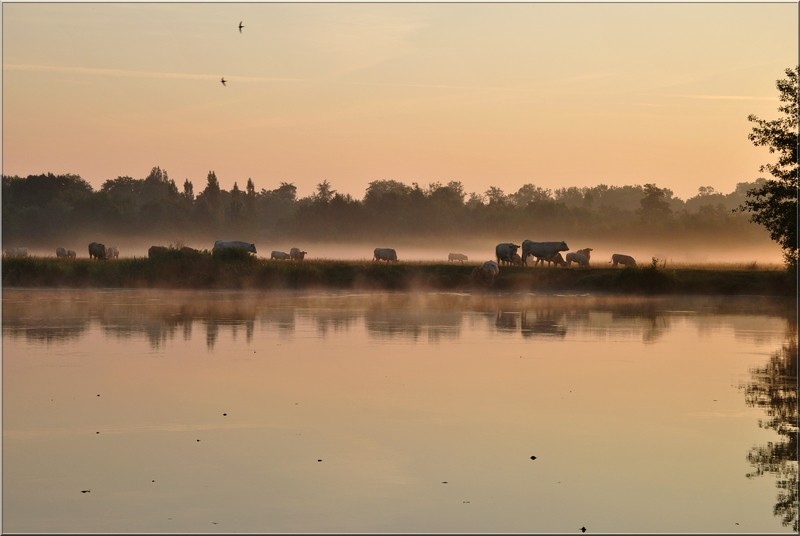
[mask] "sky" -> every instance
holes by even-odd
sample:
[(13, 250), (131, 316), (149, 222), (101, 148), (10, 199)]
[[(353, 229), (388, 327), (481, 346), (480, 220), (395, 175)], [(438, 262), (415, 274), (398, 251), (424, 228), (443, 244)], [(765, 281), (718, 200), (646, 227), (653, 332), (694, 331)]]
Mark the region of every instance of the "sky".
[(105, 181), (126, 175), (141, 180), (157, 165), (181, 188), (187, 178), (199, 193), (213, 170), (224, 190), (252, 179), (257, 191), (276, 189), (283, 181), (296, 185), (299, 198), (310, 195), (326, 179), (334, 190), (361, 200), (371, 181), (394, 180), (410, 185), (461, 181), (465, 191), (481, 194), (493, 186), (511, 195), (526, 183), (545, 188), (639, 185), (653, 183), (686, 200), (707, 185), (724, 194), (763, 175), (758, 166), (775, 160), (766, 148), (753, 146), (747, 137), (752, 127), (748, 114), (771, 120), (780, 116), (776, 81), (798, 63), (798, 3), (546, 2), (483, 3), (191, 2), (74, 3), (2, 2), (2, 174), (76, 173), (98, 190)]

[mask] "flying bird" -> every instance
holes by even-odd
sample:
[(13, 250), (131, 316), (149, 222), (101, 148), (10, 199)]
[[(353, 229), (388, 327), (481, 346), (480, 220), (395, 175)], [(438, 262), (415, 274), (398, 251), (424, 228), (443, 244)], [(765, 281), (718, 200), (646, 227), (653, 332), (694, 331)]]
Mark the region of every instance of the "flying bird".
[(240, 21), (238, 28), (240, 33), (242, 33), (242, 29), (244, 26), (242, 22), (244, 21)]
[(227, 82), (223, 76), (221, 79), (221, 81), (222, 85), (226, 86), (226, 82)]

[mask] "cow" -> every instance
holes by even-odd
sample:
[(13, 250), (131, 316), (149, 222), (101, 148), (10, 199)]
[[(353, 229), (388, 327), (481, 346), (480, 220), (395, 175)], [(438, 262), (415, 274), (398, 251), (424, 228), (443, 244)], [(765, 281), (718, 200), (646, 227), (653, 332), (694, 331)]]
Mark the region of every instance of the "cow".
[(513, 265), (518, 266), (522, 266), (522, 261), (521, 256), (517, 253), (515, 253), (512, 258), (511, 263)]
[(106, 255), (108, 259), (115, 259), (119, 257), (119, 251), (117, 247), (115, 246), (109, 246), (106, 250)]
[(520, 246), (512, 243), (501, 243), (496, 245), (496, 257), (498, 266), (504, 263), (513, 264), (515, 254)]
[(303, 251), (296, 247), (294, 247), (290, 249), (289, 255), (292, 261), (302, 261), (307, 253), (306, 251)]
[(287, 260), (291, 259), (291, 255), (285, 252), (272, 250), (270, 257), (271, 260)]
[(467, 255), (459, 253), (449, 253), (448, 256), (448, 262), (460, 261), (463, 265), (464, 261), (467, 261), (468, 259)]
[(549, 267), (549, 263), (553, 263), (557, 266), (567, 266), (567, 263), (563, 256), (562, 256), (560, 252), (553, 257), (547, 261)]
[(233, 241), (217, 240), (214, 244), (212, 249), (212, 253), (216, 253), (228, 248), (241, 249), (253, 253), (257, 253), (255, 245), (251, 243), (243, 241)]
[(569, 249), (565, 241), (557, 242), (536, 242), (529, 240), (522, 241), (522, 257), (523, 265), (527, 266), (527, 258), (532, 255), (536, 257), (535, 266), (541, 262), (548, 261), (561, 251), (568, 251)]
[(169, 252), (169, 248), (165, 246), (161, 246), (153, 245), (148, 250), (148, 258), (154, 258), (165, 255)]
[(584, 248), (576, 251), (579, 253), (585, 255), (587, 259), (587, 261), (590, 260), (592, 248)]
[(566, 264), (569, 268), (573, 262), (577, 263), (580, 267), (588, 267), (589, 263), (589, 260), (585, 254), (578, 252), (569, 252), (566, 256)]
[(480, 266), (474, 268), (471, 274), (471, 279), (474, 284), (481, 284), (492, 285), (496, 277), (499, 273), (499, 265), (496, 261), (491, 260), (485, 262)]
[(57, 247), (56, 250), (56, 254), (57, 258), (67, 258), (68, 256), (67, 251), (65, 248), (61, 247)]
[(373, 261), (380, 261), (382, 260), (387, 262), (398, 262), (397, 254), (395, 249), (389, 248), (374, 248), (374, 254)]
[(88, 245), (89, 259), (107, 260), (107, 255), (106, 246), (101, 243), (93, 242)]
[(197, 254), (202, 253), (197, 249), (186, 246), (182, 246), (179, 251), (183, 254)]
[(636, 262), (632, 256), (616, 253), (612, 255), (612, 267), (617, 267), (618, 263), (626, 267), (636, 267)]
[(71, 259), (75, 259), (76, 257), (76, 252), (73, 250), (69, 249), (65, 252), (67, 253), (67, 257)]
[(29, 256), (27, 248), (21, 247), (15, 247), (11, 248), (7, 248), (5, 251), (5, 256), (10, 257), (24, 258)]

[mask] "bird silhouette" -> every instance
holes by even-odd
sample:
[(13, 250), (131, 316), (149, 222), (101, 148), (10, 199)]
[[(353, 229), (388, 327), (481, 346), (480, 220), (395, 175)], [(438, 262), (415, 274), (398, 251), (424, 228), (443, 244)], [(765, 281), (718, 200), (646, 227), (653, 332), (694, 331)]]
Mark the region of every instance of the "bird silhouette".
[(245, 26), (241, 23), (244, 21), (240, 21), (238, 28), (240, 33), (242, 33), (242, 28)]
[(221, 79), (221, 81), (222, 85), (226, 86), (226, 82), (227, 82), (224, 78), (223, 76)]

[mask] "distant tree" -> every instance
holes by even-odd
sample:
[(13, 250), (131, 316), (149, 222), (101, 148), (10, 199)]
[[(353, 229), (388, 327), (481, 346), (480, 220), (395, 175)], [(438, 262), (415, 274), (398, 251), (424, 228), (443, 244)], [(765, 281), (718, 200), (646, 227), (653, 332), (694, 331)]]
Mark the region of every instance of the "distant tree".
[(207, 184), (205, 188), (197, 197), (195, 204), (201, 224), (207, 228), (215, 228), (217, 224), (221, 222), (224, 212), (222, 205), (222, 197), (219, 182), (213, 169), (207, 176)]
[(236, 226), (240, 224), (242, 217), (242, 213), (244, 204), (242, 198), (242, 194), (236, 181), (234, 183), (233, 187), (230, 193), (230, 198), (226, 218), (228, 222)]
[(193, 183), (187, 179), (186, 179), (183, 185), (183, 195), (186, 199), (194, 201)]
[(667, 189), (658, 188), (655, 184), (645, 184), (643, 188), (644, 190), (644, 195), (640, 201), (640, 207), (637, 212), (642, 222), (657, 227), (663, 227), (665, 223), (669, 222), (672, 212), (669, 201), (672, 193)]
[(755, 146), (767, 146), (770, 153), (778, 153), (777, 163), (761, 165), (759, 171), (768, 171), (773, 178), (767, 179), (763, 185), (747, 192), (747, 199), (738, 209), (750, 213), (750, 221), (761, 225), (769, 231), (771, 239), (781, 246), (787, 266), (796, 268), (798, 261), (798, 239), (797, 234), (798, 198), (798, 78), (800, 67), (785, 70), (786, 78), (776, 82), (781, 104), (777, 109), (784, 114), (781, 118), (768, 121), (751, 114), (747, 119), (755, 125), (748, 137)]
[(330, 184), (327, 180), (323, 180), (322, 182), (318, 184), (316, 188), (316, 192), (312, 198), (314, 202), (326, 204), (330, 202), (333, 198), (336, 193), (336, 190), (332, 189)]

